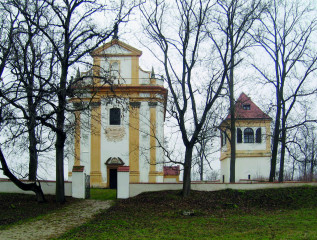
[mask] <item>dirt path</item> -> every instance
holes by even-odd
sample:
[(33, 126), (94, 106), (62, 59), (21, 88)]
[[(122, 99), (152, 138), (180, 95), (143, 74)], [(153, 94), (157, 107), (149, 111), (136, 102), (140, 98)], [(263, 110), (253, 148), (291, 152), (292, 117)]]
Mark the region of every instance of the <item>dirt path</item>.
[(23, 224), (15, 225), (8, 229), (4, 230), (0, 230), (0, 240), (26, 239), (30, 240), (47, 239), (58, 236), (73, 228), (82, 224), (86, 222), (92, 218), (96, 214), (101, 210), (109, 208), (111, 204), (111, 201), (86, 200), (74, 203), (61, 210), (49, 214), (38, 220), (32, 220)]

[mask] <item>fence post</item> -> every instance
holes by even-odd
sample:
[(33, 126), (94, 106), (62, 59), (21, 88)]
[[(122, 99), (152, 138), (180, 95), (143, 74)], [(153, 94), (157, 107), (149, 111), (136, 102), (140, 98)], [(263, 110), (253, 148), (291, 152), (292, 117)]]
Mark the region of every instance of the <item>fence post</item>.
[(76, 198), (80, 198), (84, 199), (85, 197), (85, 179), (84, 166), (75, 166), (73, 167), (72, 176), (72, 197)]
[(129, 198), (129, 166), (122, 166), (117, 168), (117, 198), (120, 199), (124, 199)]

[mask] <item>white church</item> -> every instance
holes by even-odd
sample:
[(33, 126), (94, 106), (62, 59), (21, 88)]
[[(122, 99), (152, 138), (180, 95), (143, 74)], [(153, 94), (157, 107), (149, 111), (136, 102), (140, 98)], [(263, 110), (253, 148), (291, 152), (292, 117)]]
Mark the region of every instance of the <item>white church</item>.
[(117, 39), (112, 40), (90, 53), (93, 59), (93, 68), (89, 71), (81, 74), (81, 81), (78, 85), (80, 89), (86, 89), (86, 97), (69, 99), (71, 103), (75, 105), (92, 99), (89, 110), (75, 112), (76, 123), (73, 146), (74, 158), (69, 161), (69, 179), (71, 179), (73, 166), (85, 166), (85, 171), (90, 177), (90, 185), (96, 187), (117, 188), (117, 170), (124, 167), (125, 171), (129, 171), (129, 183), (157, 183), (167, 181), (178, 181), (179, 171), (173, 171), (163, 166), (164, 155), (161, 147), (164, 137), (164, 124), (167, 95), (167, 90), (163, 85), (163, 81), (156, 78), (153, 72), (142, 70), (139, 65), (139, 58), (143, 52)]

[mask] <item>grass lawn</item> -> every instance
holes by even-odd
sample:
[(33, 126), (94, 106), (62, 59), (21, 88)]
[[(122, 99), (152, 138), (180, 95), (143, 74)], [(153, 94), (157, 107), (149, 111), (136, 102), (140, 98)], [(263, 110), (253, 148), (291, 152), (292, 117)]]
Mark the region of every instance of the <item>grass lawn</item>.
[(116, 205), (107, 211), (100, 214), (92, 221), (67, 233), (58, 239), (317, 239), (317, 187), (302, 187), (300, 188), (273, 189), (250, 191), (243, 191), (229, 190), (213, 192), (203, 192), (193, 191), (190, 197), (184, 199), (175, 191), (170, 191), (150, 193), (145, 193), (133, 198), (125, 200), (118, 200)]
[(116, 189), (107, 189), (91, 188), (90, 191), (90, 199), (101, 200), (115, 200), (116, 198)]

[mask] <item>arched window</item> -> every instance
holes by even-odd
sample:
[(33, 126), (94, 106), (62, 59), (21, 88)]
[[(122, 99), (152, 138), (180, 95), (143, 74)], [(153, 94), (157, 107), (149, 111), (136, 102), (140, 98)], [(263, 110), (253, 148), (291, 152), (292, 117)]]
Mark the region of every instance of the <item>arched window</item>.
[(120, 125), (121, 123), (121, 116), (120, 109), (118, 108), (111, 108), (110, 111), (110, 125)]
[(242, 130), (239, 128), (237, 128), (237, 143), (242, 143)]
[(258, 128), (256, 131), (256, 143), (261, 143), (262, 136), (261, 132), (261, 128)]
[(244, 143), (254, 143), (254, 133), (253, 129), (249, 128), (246, 128), (244, 131)]

